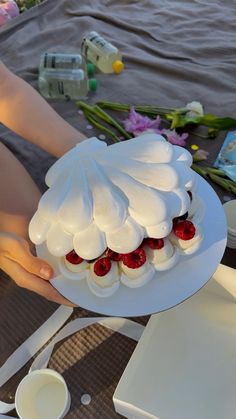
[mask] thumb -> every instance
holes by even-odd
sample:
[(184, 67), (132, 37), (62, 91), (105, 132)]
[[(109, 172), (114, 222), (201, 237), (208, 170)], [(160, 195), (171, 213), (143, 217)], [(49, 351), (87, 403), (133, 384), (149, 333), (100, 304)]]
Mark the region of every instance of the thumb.
[(11, 244), (11, 252), (8, 251), (7, 257), (12, 260), (16, 262), (20, 265), (27, 271), (40, 277), (48, 280), (52, 278), (53, 274), (53, 268), (45, 261), (37, 257), (32, 255), (29, 244), (26, 240), (21, 238), (17, 238), (17, 241), (14, 237)]

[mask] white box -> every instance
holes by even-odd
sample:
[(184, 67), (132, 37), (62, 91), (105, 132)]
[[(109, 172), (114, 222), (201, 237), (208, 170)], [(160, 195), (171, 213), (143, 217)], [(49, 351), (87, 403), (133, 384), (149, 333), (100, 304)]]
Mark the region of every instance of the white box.
[(236, 419), (236, 270), (220, 265), (213, 277), (206, 286), (190, 299), (178, 306), (163, 313), (152, 316), (123, 374), (114, 394), (113, 399), (116, 411), (127, 418), (136, 419)]

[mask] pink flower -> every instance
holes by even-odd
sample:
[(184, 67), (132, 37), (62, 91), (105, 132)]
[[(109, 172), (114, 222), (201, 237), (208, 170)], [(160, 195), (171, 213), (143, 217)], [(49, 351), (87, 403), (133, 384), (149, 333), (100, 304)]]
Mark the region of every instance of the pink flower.
[(179, 134), (174, 130), (167, 129), (163, 129), (162, 131), (161, 129), (161, 134), (165, 136), (168, 142), (169, 141), (172, 145), (185, 146), (186, 145), (186, 141), (185, 141), (188, 137), (188, 133)]
[(209, 155), (209, 152), (205, 150), (201, 149), (198, 149), (193, 155), (193, 161), (195, 162), (204, 160), (208, 160), (207, 159)]
[(10, 16), (8, 14), (1, 6), (1, 3), (0, 6), (0, 26), (3, 26), (9, 19), (10, 21)]
[(15, 1), (13, 0), (0, 0), (0, 26), (4, 25), (7, 22), (18, 15), (19, 13), (19, 9)]
[(131, 107), (130, 110), (128, 118), (124, 121), (124, 126), (126, 130), (127, 131), (135, 135), (139, 135), (144, 132), (148, 130), (153, 130), (153, 132), (160, 133), (159, 126), (160, 128), (160, 123), (161, 121), (159, 116), (157, 116), (155, 120), (153, 120), (136, 112), (134, 107)]
[(134, 107), (131, 107), (128, 118), (124, 122), (124, 126), (127, 131), (135, 135), (139, 135), (147, 131), (151, 131), (160, 135), (164, 135), (169, 142), (175, 145), (183, 146), (187, 145), (185, 141), (188, 137), (188, 133), (178, 134), (175, 130), (167, 129), (160, 129), (161, 118), (158, 115), (154, 121), (146, 116), (143, 116), (136, 112)]

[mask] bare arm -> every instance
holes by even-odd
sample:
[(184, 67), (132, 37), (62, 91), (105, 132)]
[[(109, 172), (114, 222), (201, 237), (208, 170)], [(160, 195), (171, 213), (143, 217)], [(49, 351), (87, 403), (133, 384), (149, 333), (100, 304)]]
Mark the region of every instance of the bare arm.
[(30, 241), (28, 235), (28, 226), (29, 222), (37, 208), (38, 202), (41, 194), (25, 169), (10, 151), (4, 145), (0, 143), (0, 166), (1, 170), (0, 183), (0, 268), (8, 274), (20, 287), (24, 287), (60, 304), (73, 305), (58, 293), (49, 281), (53, 276), (53, 269), (46, 261), (34, 256), (33, 245)]
[(7, 127), (25, 139), (35, 144), (58, 158), (79, 142), (86, 138), (83, 134), (78, 131), (69, 124), (55, 112), (51, 106), (44, 100), (36, 90), (23, 80), (15, 75), (7, 69), (5, 65), (0, 60), (0, 122)]

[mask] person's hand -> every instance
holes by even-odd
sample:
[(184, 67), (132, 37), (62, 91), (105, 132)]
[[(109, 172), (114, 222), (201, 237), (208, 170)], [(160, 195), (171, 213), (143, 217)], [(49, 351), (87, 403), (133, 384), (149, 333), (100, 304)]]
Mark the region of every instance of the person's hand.
[(15, 282), (19, 286), (33, 291), (49, 300), (62, 304), (70, 306), (74, 305), (67, 300), (51, 285), (49, 281), (53, 276), (53, 269), (47, 262), (35, 256), (31, 252), (29, 243), (24, 239), (14, 234), (10, 233), (0, 232), (0, 268), (10, 276)]

